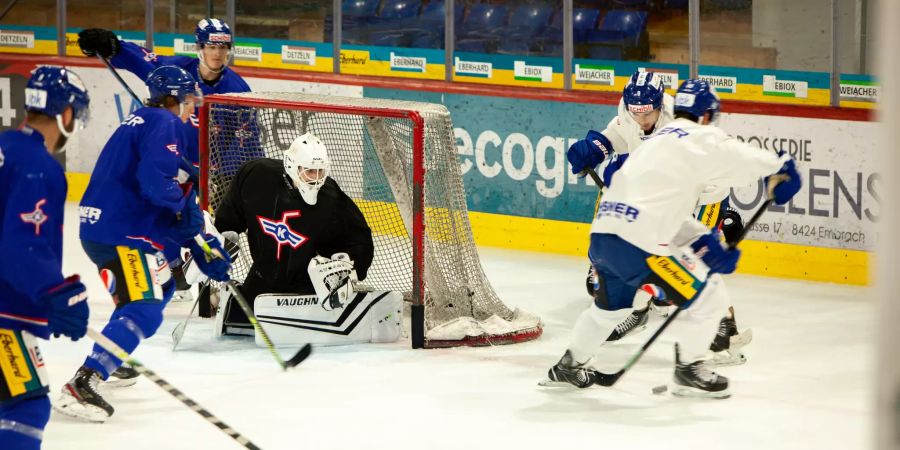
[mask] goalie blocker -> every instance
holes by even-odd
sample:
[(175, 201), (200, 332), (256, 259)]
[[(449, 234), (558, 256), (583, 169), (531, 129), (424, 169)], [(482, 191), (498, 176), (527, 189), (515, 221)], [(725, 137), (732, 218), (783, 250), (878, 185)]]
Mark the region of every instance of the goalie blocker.
[[(319, 345), (342, 345), (372, 342), (376, 343), (395, 342), (401, 335), (401, 325), (403, 298), (401, 293), (391, 291), (369, 292), (356, 290), (357, 280), (352, 261), (347, 254), (340, 253), (328, 258), (317, 256), (311, 260), (308, 269), (317, 295), (300, 295), (288, 293), (263, 293), (256, 296), (253, 302), (254, 313), (275, 346), (299, 346), (308, 343)], [(230, 294), (226, 294), (225, 300), (219, 307), (216, 318), (216, 331), (218, 335), (253, 335), (253, 330), (249, 323), (234, 320), (239, 309)], [(261, 336), (256, 335), (257, 346), (266, 346)]]

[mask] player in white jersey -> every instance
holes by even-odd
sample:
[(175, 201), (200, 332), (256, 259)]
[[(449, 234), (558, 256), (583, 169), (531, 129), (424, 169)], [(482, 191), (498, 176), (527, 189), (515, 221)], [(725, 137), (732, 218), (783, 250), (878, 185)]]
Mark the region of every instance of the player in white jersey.
[(547, 374), (552, 381), (568, 383), (583, 388), (608, 379), (589, 366), (589, 361), (615, 326), (632, 311), (635, 291), (647, 283), (661, 288), (669, 300), (685, 310), (671, 326), (677, 342), (673, 394), (724, 398), (729, 396), (727, 379), (711, 370), (706, 363), (707, 349), (729, 304), (729, 299), (720, 275), (734, 272), (741, 251), (723, 245), (717, 230), (711, 230), (691, 215), (701, 194), (753, 183), (765, 176), (777, 204), (785, 204), (800, 188), (801, 182), (794, 161), (786, 154), (777, 155), (739, 141), (713, 125), (719, 111), (719, 101), (714, 89), (704, 80), (689, 80), (681, 85), (675, 98), (675, 120), (629, 155), (618, 155), (620, 170), (609, 173), (605, 181), (608, 187), (592, 225), (589, 258), (601, 277), (594, 303), (576, 320), (570, 345), (558, 363)]
[[(653, 72), (636, 71), (624, 89), (618, 108), (618, 113), (601, 133), (590, 129), (585, 139), (576, 143), (570, 151), (600, 155), (628, 154), (674, 119), (673, 97), (665, 92), (666, 87), (660, 76)], [(729, 189), (715, 191), (711, 190), (701, 195), (694, 215), (709, 228), (720, 227), (727, 238), (740, 233), (743, 227), (741, 218), (737, 211), (729, 208), (728, 199)], [(729, 307), (729, 313), (721, 319), (719, 331), (709, 348), (716, 354), (715, 360), (717, 365), (741, 364), (747, 360), (740, 349), (753, 337), (749, 331), (738, 333), (733, 307)], [(649, 319), (648, 312), (652, 306), (664, 316), (669, 311), (665, 306), (665, 300), (657, 298), (661, 292), (657, 287), (645, 285), (635, 293), (635, 305), (646, 305), (637, 308), (610, 333), (606, 340), (616, 341), (629, 334), (645, 329)], [(597, 273), (591, 265), (588, 272), (586, 283), (588, 294), (593, 296), (595, 287), (599, 282)], [(619, 165), (608, 166), (611, 159), (607, 159), (600, 171), (614, 171)], [(602, 190), (598, 195), (596, 205), (600, 205)]]
[[(610, 120), (605, 129), (600, 132), (589, 130), (585, 139), (578, 141), (570, 148), (569, 153), (575, 153), (607, 157), (614, 154), (625, 154), (635, 149), (658, 130), (673, 120), (673, 97), (665, 92), (666, 87), (660, 76), (653, 72), (636, 71), (624, 89), (622, 97), (619, 102), (617, 116)], [(608, 340), (618, 340), (626, 334), (645, 328), (648, 318), (647, 314), (652, 295), (647, 291), (641, 290), (636, 293), (636, 297), (642, 297), (640, 303), (649, 306), (638, 309), (610, 334)], [(596, 271), (590, 266), (588, 272), (586, 284), (589, 295), (593, 296), (594, 286), (598, 283)], [(602, 195), (602, 190), (598, 193), (596, 205), (599, 205)], [(600, 163), (601, 159), (595, 159), (592, 167)]]

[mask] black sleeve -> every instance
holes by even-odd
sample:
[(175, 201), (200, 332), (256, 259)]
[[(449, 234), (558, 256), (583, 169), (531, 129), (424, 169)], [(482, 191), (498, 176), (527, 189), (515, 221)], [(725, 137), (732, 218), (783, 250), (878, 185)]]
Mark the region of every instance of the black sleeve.
[(334, 217), (334, 228), (336, 232), (332, 234), (322, 249), (323, 256), (329, 256), (335, 253), (346, 252), (354, 262), (354, 267), (360, 280), (364, 280), (374, 257), (374, 245), (371, 231), (362, 213), (353, 200), (340, 190)]
[(232, 180), (230, 185), (226, 194), (214, 212), (215, 218), (214, 225), (219, 232), (230, 231), (241, 233), (247, 231), (247, 225), (245, 220), (243, 199), (241, 194), (245, 183), (247, 182), (252, 168), (252, 164), (246, 162), (240, 169)]

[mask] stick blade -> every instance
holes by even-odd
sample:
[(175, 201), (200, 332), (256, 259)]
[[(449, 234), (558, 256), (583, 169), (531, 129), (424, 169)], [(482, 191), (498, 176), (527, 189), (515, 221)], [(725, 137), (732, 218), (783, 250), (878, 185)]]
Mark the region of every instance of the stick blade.
[(175, 328), (172, 333), (172, 339), (173, 343), (172, 350), (175, 350), (182, 339), (184, 335), (187, 322), (186, 320), (179, 323)]
[(285, 362), (285, 369), (292, 368), (296, 366), (302, 362), (310, 356), (312, 351), (312, 346), (307, 343), (298, 351), (295, 355)]

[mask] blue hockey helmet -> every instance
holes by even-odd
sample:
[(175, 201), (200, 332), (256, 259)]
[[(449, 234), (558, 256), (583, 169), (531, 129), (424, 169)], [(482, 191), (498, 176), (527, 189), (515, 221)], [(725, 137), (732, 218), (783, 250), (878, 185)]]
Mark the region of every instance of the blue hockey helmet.
[(146, 84), (150, 95), (149, 100), (151, 104), (162, 104), (165, 97), (170, 96), (175, 97), (179, 103), (183, 103), (188, 96), (193, 96), (198, 104), (202, 98), (202, 94), (198, 88), (196, 80), (182, 68), (175, 66), (168, 65), (158, 67), (149, 73), (146, 80)]
[[(64, 136), (68, 137), (75, 131), (84, 127), (89, 119), (89, 95), (83, 82), (76, 74), (63, 67), (41, 66), (34, 70), (26, 85), (25, 96), (25, 110), (32, 112), (36, 112), (47, 116), (56, 118), (59, 129)], [(62, 123), (62, 114), (68, 106), (72, 108), (75, 125), (72, 131), (66, 130)]]
[(702, 117), (706, 112), (711, 112), (710, 122), (714, 122), (718, 117), (721, 105), (719, 97), (714, 87), (704, 80), (698, 79), (690, 79), (683, 82), (678, 89), (675, 97), (674, 108), (674, 113), (683, 112), (698, 118)]
[(662, 78), (653, 72), (637, 71), (632, 76), (629, 82), (623, 90), (623, 101), (629, 111), (635, 113), (640, 113), (649, 112), (658, 109), (662, 106), (665, 88)]
[(204, 18), (198, 22), (195, 32), (196, 41), (198, 49), (208, 44), (224, 44), (231, 48), (233, 44), (232, 39), (232, 33), (229, 26), (223, 20), (212, 18)]

